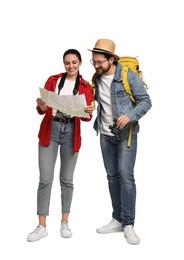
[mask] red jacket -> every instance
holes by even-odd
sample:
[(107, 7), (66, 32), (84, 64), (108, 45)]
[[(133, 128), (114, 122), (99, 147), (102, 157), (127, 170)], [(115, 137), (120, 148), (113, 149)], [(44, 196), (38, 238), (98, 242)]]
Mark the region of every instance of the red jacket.
[[(43, 146), (47, 146), (50, 144), (50, 140), (52, 123), (52, 112), (53, 112), (51, 107), (47, 107), (47, 109), (44, 113), (39, 106), (35, 107), (40, 115), (46, 114), (45, 115), (41, 123), (38, 135), (39, 140), (39, 144)], [(75, 117), (74, 141), (74, 142), (73, 146), (74, 152), (78, 152), (81, 146), (81, 137), (80, 124), (80, 120), (85, 121), (89, 121), (92, 119), (92, 115), (90, 115), (90, 118), (85, 118)], [(81, 75), (80, 76), (79, 94), (85, 94), (86, 100), (88, 106), (92, 104), (93, 98), (93, 94), (91, 85), (83, 79)], [(44, 88), (50, 91), (55, 91), (56, 87), (57, 80), (64, 74), (62, 73), (55, 75), (49, 77), (45, 84)]]

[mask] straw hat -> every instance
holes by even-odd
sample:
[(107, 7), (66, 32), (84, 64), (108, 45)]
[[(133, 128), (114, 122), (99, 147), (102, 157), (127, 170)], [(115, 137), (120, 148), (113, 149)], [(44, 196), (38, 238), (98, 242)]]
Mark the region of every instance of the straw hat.
[(113, 41), (108, 39), (99, 39), (96, 43), (93, 49), (88, 49), (89, 51), (103, 53), (111, 54), (114, 58), (115, 60), (119, 60), (119, 56), (115, 54), (114, 53), (115, 49), (115, 45)]

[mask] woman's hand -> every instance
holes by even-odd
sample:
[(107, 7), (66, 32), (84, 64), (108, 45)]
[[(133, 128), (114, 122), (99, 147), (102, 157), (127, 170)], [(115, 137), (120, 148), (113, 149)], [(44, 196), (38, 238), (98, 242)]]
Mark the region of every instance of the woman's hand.
[(46, 103), (40, 98), (36, 98), (38, 99), (36, 100), (37, 104), (44, 113), (47, 109)]
[(92, 104), (91, 106), (87, 106), (84, 110), (85, 113), (92, 114), (94, 109)]

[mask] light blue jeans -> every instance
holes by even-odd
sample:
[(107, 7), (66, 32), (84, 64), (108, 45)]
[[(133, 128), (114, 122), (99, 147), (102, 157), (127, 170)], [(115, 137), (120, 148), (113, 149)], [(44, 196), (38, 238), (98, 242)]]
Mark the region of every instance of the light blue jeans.
[(39, 146), (39, 163), (40, 177), (38, 189), (37, 194), (37, 213), (40, 217), (40, 215), (45, 216), (49, 215), (49, 209), (52, 185), (54, 177), (54, 173), (57, 156), (59, 150), (60, 158), (60, 172), (59, 179), (60, 177), (61, 195), (61, 206), (62, 212), (70, 212), (70, 210), (73, 194), (73, 177), (76, 164), (79, 153), (73, 152), (73, 143), (74, 127), (74, 123), (63, 124), (59, 122), (52, 121), (51, 141), (49, 146)]
[(134, 168), (136, 156), (137, 146), (137, 135), (132, 135), (131, 146), (129, 149), (127, 146), (127, 138), (124, 139), (116, 136), (110, 136), (102, 134), (100, 136), (100, 141), (102, 153), (104, 164), (106, 170), (108, 182), (112, 205), (113, 210), (112, 217), (122, 223), (122, 225), (134, 225), (135, 215), (136, 192), (136, 188), (134, 176)]

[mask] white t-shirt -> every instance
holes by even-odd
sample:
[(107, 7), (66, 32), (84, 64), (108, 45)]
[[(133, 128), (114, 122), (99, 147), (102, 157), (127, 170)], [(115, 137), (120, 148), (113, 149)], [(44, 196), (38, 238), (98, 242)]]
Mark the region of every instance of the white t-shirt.
[(102, 134), (111, 135), (113, 136), (112, 132), (111, 134), (110, 131), (109, 126), (113, 124), (114, 123), (113, 120), (111, 101), (111, 84), (114, 77), (114, 75), (106, 76), (108, 75), (103, 75), (102, 74), (101, 79), (99, 86), (99, 91), (101, 110), (101, 115), (102, 123), (100, 131)]
[[(75, 84), (75, 80), (72, 81), (72, 80), (65, 79), (65, 81), (62, 89), (61, 89), (59, 94), (62, 95), (73, 95), (73, 91)], [(58, 93), (58, 86), (60, 81), (60, 77), (57, 81), (56, 88), (55, 92)], [(53, 108), (53, 116), (55, 116), (57, 112), (57, 109)]]

